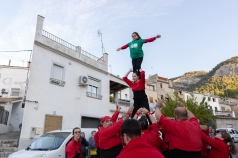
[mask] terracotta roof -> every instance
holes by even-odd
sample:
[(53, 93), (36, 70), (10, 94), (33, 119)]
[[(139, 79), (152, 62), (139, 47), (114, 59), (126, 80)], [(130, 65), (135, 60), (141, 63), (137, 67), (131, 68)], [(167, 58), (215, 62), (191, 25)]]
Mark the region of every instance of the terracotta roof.
[(168, 78), (166, 78), (158, 76), (158, 78), (159, 80), (168, 81)]
[(22, 100), (22, 98), (20, 97), (16, 98), (0, 98), (0, 103), (6, 103), (19, 100)]

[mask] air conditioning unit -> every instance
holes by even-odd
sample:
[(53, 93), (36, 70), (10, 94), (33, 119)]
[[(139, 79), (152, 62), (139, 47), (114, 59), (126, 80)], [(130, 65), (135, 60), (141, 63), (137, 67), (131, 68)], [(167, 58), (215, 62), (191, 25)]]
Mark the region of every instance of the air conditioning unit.
[(9, 93), (9, 89), (4, 88), (3, 87), (1, 91), (3, 95), (3, 93)]
[(79, 85), (83, 86), (87, 86), (88, 84), (88, 77), (86, 76), (80, 76), (79, 79)]

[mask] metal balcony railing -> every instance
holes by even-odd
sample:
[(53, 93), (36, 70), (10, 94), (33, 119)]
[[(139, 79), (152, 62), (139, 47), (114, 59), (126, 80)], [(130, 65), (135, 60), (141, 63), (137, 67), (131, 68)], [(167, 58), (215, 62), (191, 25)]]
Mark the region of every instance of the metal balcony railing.
[(85, 55), (85, 56), (97, 61), (99, 60), (99, 58), (83, 50), (81, 50), (81, 54)]
[(59, 79), (50, 78), (50, 83), (53, 84), (64, 87), (65, 83), (65, 81), (57, 80)]
[(100, 99), (102, 99), (102, 95), (97, 94), (89, 92), (86, 92), (86, 95), (89, 97)]
[(130, 102), (125, 101), (121, 100), (116, 101), (118, 102), (114, 101), (112, 101), (114, 102), (110, 101), (111, 103), (118, 104), (122, 106), (130, 106)]
[(44, 35), (45, 37), (50, 39), (62, 45), (64, 45), (64, 46), (73, 50), (76, 51), (76, 46), (75, 46), (71, 44), (56, 36), (44, 30), (42, 32), (43, 37)]

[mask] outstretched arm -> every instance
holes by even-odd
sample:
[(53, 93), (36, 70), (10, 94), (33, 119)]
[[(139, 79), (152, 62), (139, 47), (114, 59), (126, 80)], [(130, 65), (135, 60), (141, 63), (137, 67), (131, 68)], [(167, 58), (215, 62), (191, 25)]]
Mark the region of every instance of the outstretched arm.
[(162, 114), (160, 110), (160, 108), (161, 108), (163, 103), (161, 103), (163, 102), (159, 100), (157, 103), (156, 107), (155, 114), (156, 117), (158, 122), (160, 121), (160, 116), (161, 118)]
[(145, 42), (143, 43), (154, 42), (152, 41), (156, 40), (156, 38), (161, 38), (161, 35), (157, 35), (157, 36), (151, 38), (145, 39)]
[(118, 51), (128, 48), (128, 44), (125, 45), (117, 49), (117, 51)]
[(140, 71), (140, 80), (142, 80), (142, 81), (145, 85), (145, 73), (142, 69), (138, 70)]

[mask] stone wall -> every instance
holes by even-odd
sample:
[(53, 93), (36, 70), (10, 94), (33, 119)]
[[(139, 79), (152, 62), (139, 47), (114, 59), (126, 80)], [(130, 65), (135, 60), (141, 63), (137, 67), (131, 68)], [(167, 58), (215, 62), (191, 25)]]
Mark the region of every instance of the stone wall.
[(230, 127), (231, 124), (233, 128), (238, 129), (238, 118), (219, 118), (216, 120), (217, 126), (217, 128), (223, 128)]

